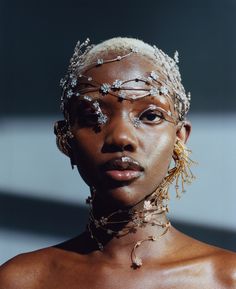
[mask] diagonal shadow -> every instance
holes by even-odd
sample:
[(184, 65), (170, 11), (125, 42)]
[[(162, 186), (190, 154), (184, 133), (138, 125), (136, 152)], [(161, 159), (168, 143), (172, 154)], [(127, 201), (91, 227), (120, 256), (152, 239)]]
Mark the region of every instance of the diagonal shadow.
[(77, 234), (83, 230), (86, 224), (88, 213), (87, 207), (76, 204), (70, 204), (49, 200), (24, 196), (15, 195), (0, 191), (0, 228), (4, 228), (12, 230), (23, 231), (45, 235), (62, 236), (71, 236), (71, 234)]
[[(34, 233), (47, 236), (59, 236), (65, 238), (78, 235), (85, 227), (88, 215), (88, 209), (84, 206), (77, 204), (69, 204), (55, 201), (23, 196), (18, 196), (20, 195), (0, 191), (0, 229), (2, 228), (10, 230)], [(193, 224), (175, 221), (171, 221), (173, 226), (184, 233), (197, 239), (226, 249), (236, 251), (236, 232)]]

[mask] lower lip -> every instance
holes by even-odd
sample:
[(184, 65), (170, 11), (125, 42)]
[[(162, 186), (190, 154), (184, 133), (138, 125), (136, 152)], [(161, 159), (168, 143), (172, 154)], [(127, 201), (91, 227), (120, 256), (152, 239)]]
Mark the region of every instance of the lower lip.
[(138, 178), (140, 175), (141, 177), (141, 173), (140, 171), (126, 170), (120, 171), (122, 170), (108, 170), (110, 171), (106, 171), (106, 175), (115, 180), (120, 181), (130, 181), (130, 180)]

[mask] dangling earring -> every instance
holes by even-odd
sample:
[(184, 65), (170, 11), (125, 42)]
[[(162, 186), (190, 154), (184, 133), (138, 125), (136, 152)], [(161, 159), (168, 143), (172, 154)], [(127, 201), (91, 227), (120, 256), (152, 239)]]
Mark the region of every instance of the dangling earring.
[[(179, 198), (181, 197), (181, 194), (185, 192), (185, 184), (191, 184), (195, 177), (192, 172), (191, 170), (191, 166), (197, 163), (192, 160), (189, 157), (191, 150), (189, 150), (181, 140), (177, 138), (177, 140), (174, 146), (173, 155), (173, 159), (175, 163), (175, 166), (169, 170), (167, 175), (164, 179), (159, 188), (159, 190), (160, 196), (162, 200), (169, 200), (169, 186), (173, 183), (175, 182), (176, 197)], [(181, 188), (179, 185), (180, 181), (181, 183)]]
[(54, 132), (56, 136), (56, 140), (57, 146), (61, 152), (70, 157), (71, 164), (72, 170), (74, 167), (74, 165), (71, 154), (72, 147), (71, 146), (71, 141), (74, 137), (74, 136), (70, 130), (70, 129), (67, 123), (63, 120), (64, 121), (57, 121), (54, 126)]
[[(192, 160), (191, 160), (189, 156), (191, 152), (180, 139), (177, 139), (177, 140), (174, 146), (173, 158), (175, 162), (175, 167), (171, 169), (168, 173), (175, 183), (176, 194), (177, 198), (181, 198), (181, 193), (185, 193), (185, 184), (191, 184), (195, 177), (192, 172), (191, 170), (191, 166), (197, 163)], [(179, 182), (181, 182), (181, 187), (179, 186)]]

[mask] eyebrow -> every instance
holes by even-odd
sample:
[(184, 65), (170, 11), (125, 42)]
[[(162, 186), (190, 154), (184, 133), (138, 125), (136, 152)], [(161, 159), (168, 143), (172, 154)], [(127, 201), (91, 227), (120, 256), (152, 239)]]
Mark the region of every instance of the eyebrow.
[[(120, 101), (122, 101), (126, 100), (133, 104), (133, 105), (135, 109), (135, 104), (137, 105), (141, 105), (142, 108), (139, 109), (143, 109), (148, 106), (154, 105), (154, 107), (158, 108), (164, 112), (168, 114), (168, 110), (169, 111), (174, 115), (169, 102), (165, 97), (161, 98), (156, 96), (149, 96), (135, 100), (131, 99), (125, 99)], [(92, 106), (94, 102), (98, 102), (101, 107), (108, 107), (110, 106), (110, 102), (108, 99), (106, 102), (106, 96), (102, 97), (98, 95), (94, 96), (88, 95), (83, 96), (83, 94), (78, 101), (83, 105), (83, 104), (87, 104)], [(116, 101), (119, 101), (118, 97)], [(164, 101), (161, 100), (163, 99)]]
[[(133, 99), (128, 97), (123, 99), (118, 97), (119, 96), (110, 95), (116, 98), (121, 101), (129, 101), (132, 103), (147, 103), (154, 102), (163, 105), (170, 105), (168, 99), (167, 101), (166, 97), (155, 96), (149, 95), (141, 98)], [(78, 98), (79, 101), (83, 101), (90, 102), (98, 101), (101, 103), (106, 103), (106, 96), (103, 96), (101, 97), (99, 92), (99, 95), (81, 94)]]
[[(165, 120), (170, 122), (176, 124), (177, 121), (171, 109), (169, 101), (163, 97), (163, 101), (161, 101), (160, 97), (154, 96), (149, 96), (135, 100), (131, 99), (123, 99), (125, 100), (135, 104), (135, 103), (140, 104), (144, 106), (148, 106), (151, 108), (152, 104), (154, 106), (153, 109), (158, 109), (164, 113), (165, 117), (164, 116)], [(87, 104), (93, 106), (93, 103), (98, 102), (101, 107), (105, 106), (103, 107), (109, 106), (109, 101), (105, 101), (106, 97), (102, 97), (98, 95), (94, 96), (88, 95), (81, 95), (79, 99), (77, 100), (82, 104)], [(118, 102), (118, 97), (117, 100)]]
[[(132, 99), (119, 99), (117, 96), (117, 101), (128, 101), (134, 105), (135, 107), (135, 104), (145, 106), (152, 105), (152, 104), (162, 109), (167, 112), (170, 111), (173, 115), (173, 112), (171, 108), (170, 103), (166, 97), (161, 98), (157, 96), (148, 96), (134, 100)], [(111, 101), (107, 100), (106, 101), (106, 96), (101, 97), (100, 94), (93, 95), (89, 95), (85, 94), (87, 95), (80, 95), (78, 99), (78, 102), (82, 104), (86, 104), (91, 105), (95, 102), (97, 101), (101, 107), (109, 107)]]
[(138, 102), (136, 103), (150, 104), (154, 104), (158, 106), (163, 107), (170, 110), (170, 105), (169, 101), (164, 97), (154, 96), (149, 95), (151, 96), (147, 96), (133, 101), (135, 102), (133, 103)]
[[(162, 102), (160, 100), (160, 96), (156, 96), (150, 95), (148, 96), (147, 96), (143, 98), (137, 99), (137, 101), (144, 101), (145, 102), (154, 100), (158, 102)], [(162, 97), (163, 99), (165, 98), (163, 97)]]

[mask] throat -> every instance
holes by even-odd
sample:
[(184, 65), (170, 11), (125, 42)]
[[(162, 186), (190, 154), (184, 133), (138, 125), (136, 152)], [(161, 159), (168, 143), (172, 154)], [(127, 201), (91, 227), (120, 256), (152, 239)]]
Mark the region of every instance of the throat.
[(170, 223), (166, 216), (167, 206), (161, 202), (157, 195), (152, 195), (144, 200), (143, 200), (134, 206), (127, 209), (119, 209), (104, 216), (97, 213), (98, 211), (94, 209), (92, 197), (89, 202), (90, 206), (89, 221), (87, 225), (87, 230), (92, 240), (94, 240), (95, 244), (100, 251), (107, 252), (115, 252), (117, 249), (130, 252), (131, 259), (133, 268), (138, 268), (142, 266), (142, 259), (137, 256), (136, 252), (139, 247), (145, 248), (145, 243), (158, 241), (161, 237), (167, 233), (170, 227)]

